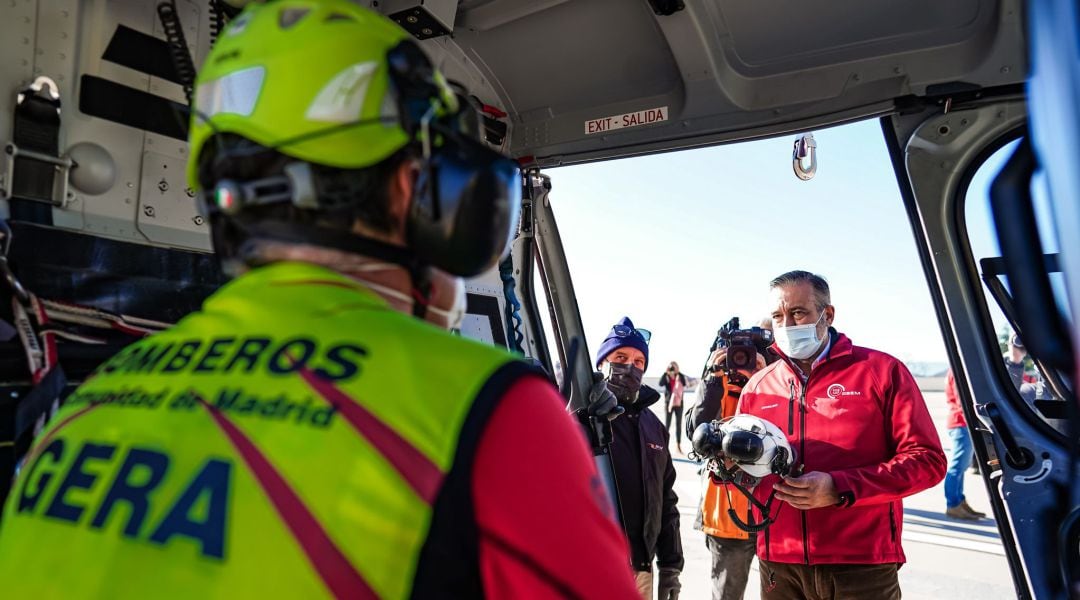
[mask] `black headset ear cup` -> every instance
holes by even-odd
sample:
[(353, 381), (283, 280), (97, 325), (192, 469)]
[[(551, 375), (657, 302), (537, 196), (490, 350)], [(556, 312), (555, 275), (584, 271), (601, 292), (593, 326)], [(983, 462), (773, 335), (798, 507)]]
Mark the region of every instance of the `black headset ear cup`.
[[(455, 114), (442, 115), (430, 122), (428, 136), (438, 140), (421, 169), (407, 226), (409, 247), (421, 261), (458, 276), (469, 277), (477, 275), (494, 266), (504, 253), (517, 223), (521, 200), (521, 176), (517, 164), (485, 146), (480, 140), (481, 122), (478, 110), (466, 94), (455, 90), (460, 109)], [(424, 118), (430, 116), (432, 101), (441, 97), (442, 90), (436, 81), (434, 67), (422, 49), (413, 40), (405, 40), (387, 53), (391, 80), (397, 93), (402, 125), (415, 139)]]
[(452, 274), (464, 277), (476, 276), (493, 267), (503, 256), (517, 224), (521, 201), (521, 175), (517, 164), (475, 140), (461, 139), (459, 135), (456, 142), (444, 144), (431, 158), (427, 167), (422, 170), (408, 223), (409, 246), (421, 260)]

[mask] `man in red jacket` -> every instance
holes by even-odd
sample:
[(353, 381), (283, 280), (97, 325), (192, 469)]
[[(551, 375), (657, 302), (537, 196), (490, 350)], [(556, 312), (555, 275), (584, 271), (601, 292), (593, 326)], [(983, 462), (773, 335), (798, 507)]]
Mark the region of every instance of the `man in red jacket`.
[(942, 480), (946, 463), (938, 436), (916, 382), (901, 362), (885, 353), (853, 345), (848, 338), (831, 327), (835, 314), (826, 280), (806, 271), (791, 271), (771, 281), (775, 346), (781, 359), (754, 375), (743, 390), (738, 411), (765, 419), (781, 427), (795, 450), (802, 474), (781, 480), (772, 475), (762, 480), (753, 493), (763, 503), (775, 494), (770, 513), (775, 522), (757, 538), (763, 599), (859, 598), (900, 599), (897, 569), (906, 560), (900, 543), (903, 517), (902, 498), (928, 488)]

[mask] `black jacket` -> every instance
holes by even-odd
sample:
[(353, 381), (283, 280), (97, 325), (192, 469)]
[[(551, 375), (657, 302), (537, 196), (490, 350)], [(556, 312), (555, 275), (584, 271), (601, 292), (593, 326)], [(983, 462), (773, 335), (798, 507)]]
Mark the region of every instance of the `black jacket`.
[(680, 534), (678, 499), (673, 489), (676, 475), (668, 447), (669, 435), (661, 422), (648, 407), (659, 400), (660, 394), (650, 387), (642, 386), (638, 399), (624, 414), (612, 421), (613, 438), (611, 456), (617, 484), (624, 530), (630, 543), (633, 566), (636, 570), (649, 570), (654, 556), (659, 567), (682, 569), (684, 563)]
[(713, 377), (702, 381), (698, 402), (690, 408), (685, 424), (686, 435), (692, 440), (695, 429), (702, 424), (722, 418), (721, 411), (723, 399), (725, 394), (733, 395), (737, 400), (738, 392), (728, 389), (725, 377)]

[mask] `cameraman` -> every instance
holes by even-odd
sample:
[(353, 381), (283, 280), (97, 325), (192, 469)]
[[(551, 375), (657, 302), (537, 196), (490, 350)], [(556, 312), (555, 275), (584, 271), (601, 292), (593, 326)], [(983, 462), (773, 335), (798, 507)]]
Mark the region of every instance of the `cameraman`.
[[(756, 535), (745, 532), (734, 524), (727, 512), (730, 507), (743, 516), (750, 512), (749, 502), (742, 494), (728, 488), (729, 484), (717, 481), (704, 474), (702, 500), (694, 527), (706, 533), (706, 544), (712, 556), (712, 600), (738, 600), (743, 597), (756, 547)], [(728, 348), (724, 347), (713, 351), (707, 362), (703, 383), (703, 390), (699, 402), (691, 408), (687, 420), (687, 432), (689, 437), (700, 424), (733, 416), (743, 387), (751, 375), (776, 359), (775, 355), (766, 348), (758, 348), (753, 369), (728, 369), (727, 360)], [(762, 321), (762, 328), (771, 330), (771, 320)]]

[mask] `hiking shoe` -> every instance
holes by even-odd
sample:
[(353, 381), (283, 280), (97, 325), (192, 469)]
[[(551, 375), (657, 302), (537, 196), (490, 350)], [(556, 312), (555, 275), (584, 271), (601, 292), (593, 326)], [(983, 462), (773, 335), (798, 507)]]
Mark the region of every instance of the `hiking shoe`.
[(966, 501), (962, 501), (959, 507), (966, 511), (973, 516), (977, 517), (979, 519), (983, 519), (987, 517), (986, 513), (975, 511)]
[(980, 520), (981, 519), (964, 509), (962, 504), (956, 506), (947, 508), (945, 515), (950, 518), (961, 520), (972, 521)]

